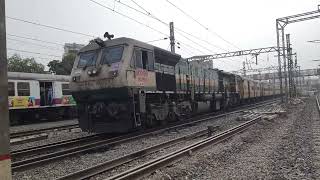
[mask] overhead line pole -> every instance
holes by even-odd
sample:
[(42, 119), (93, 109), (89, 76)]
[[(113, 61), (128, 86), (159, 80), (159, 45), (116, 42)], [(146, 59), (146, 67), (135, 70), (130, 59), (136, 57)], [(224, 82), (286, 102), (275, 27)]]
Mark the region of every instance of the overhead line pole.
[[(278, 55), (279, 71), (279, 79), (282, 75), (281, 68), (280, 69), (281, 63), (281, 47), (282, 49), (282, 59), (285, 66), (286, 60), (285, 49), (284, 34), (284, 30), (285, 26), (291, 23), (299, 22), (313, 19), (320, 18), (320, 7), (318, 4), (318, 8), (317, 10), (308, 12), (284, 17), (276, 19), (277, 42)], [(286, 69), (284, 66), (284, 76), (286, 77)], [(281, 85), (282, 87), (281, 80), (280, 81), (281, 94), (282, 94), (282, 90)], [(287, 99), (287, 88), (285, 89), (286, 95), (286, 101)], [(282, 41), (280, 41), (280, 36), (282, 37)], [(285, 83), (285, 86), (287, 86), (287, 83)]]
[(0, 179), (5, 180), (11, 180), (11, 163), (9, 143), (9, 120), (8, 99), (8, 88), (7, 67), (7, 63), (6, 40), (6, 34), (5, 11), (5, 0), (0, 0)]
[(170, 42), (171, 52), (175, 53), (175, 43), (174, 28), (174, 23), (172, 22), (169, 23), (170, 31)]
[(281, 102), (284, 102), (284, 99), (282, 94), (283, 94), (282, 76), (281, 60), (280, 55), (281, 55), (280, 48), (280, 44), (279, 29), (280, 31), (279, 26), (280, 25), (278, 21), (279, 20), (276, 20), (276, 24), (277, 40), (277, 44), (278, 50), (277, 48), (278, 56), (278, 63), (279, 71), (278, 69), (279, 73), (278, 71), (279, 75), (278, 73), (279, 78), (280, 86)]

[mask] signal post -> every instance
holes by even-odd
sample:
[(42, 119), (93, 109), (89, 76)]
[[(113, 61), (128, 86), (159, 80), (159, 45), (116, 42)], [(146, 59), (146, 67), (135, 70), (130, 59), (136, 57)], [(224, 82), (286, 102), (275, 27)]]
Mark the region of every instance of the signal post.
[(11, 160), (9, 150), (9, 122), (8, 101), (8, 93), (7, 64), (6, 41), (6, 35), (5, 12), (5, 0), (0, 0), (0, 180), (11, 180)]

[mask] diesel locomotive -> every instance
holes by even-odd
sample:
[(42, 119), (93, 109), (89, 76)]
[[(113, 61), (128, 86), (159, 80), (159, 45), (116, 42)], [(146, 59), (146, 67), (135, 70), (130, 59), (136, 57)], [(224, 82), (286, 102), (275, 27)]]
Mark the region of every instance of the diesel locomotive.
[(102, 133), (108, 133), (127, 132), (134, 129), (152, 127), (156, 125), (179, 120), (196, 113), (220, 110), (257, 100), (275, 96), (280, 94), (279, 87), (272, 84), (258, 82), (240, 77), (241, 76), (222, 71), (223, 70), (214, 69), (211, 62), (192, 61), (188, 61), (184, 59), (179, 55), (140, 41), (124, 37), (111, 40), (104, 41), (96, 39), (80, 50), (76, 58), (71, 75), (70, 89), (77, 105), (79, 118), (79, 125), (83, 131)]

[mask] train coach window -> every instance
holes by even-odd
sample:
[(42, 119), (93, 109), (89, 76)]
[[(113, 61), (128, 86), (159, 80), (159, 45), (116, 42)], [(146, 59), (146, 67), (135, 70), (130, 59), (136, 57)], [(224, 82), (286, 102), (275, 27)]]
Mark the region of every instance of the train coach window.
[(95, 65), (97, 57), (97, 52), (95, 51), (92, 51), (88, 52), (80, 53), (80, 56), (78, 64), (78, 68), (87, 67), (87, 66), (91, 66)]
[(62, 95), (71, 95), (70, 88), (69, 89), (69, 84), (62, 84)]
[(18, 96), (30, 96), (30, 86), (28, 82), (18, 82), (17, 84)]
[(15, 93), (14, 82), (8, 82), (8, 96), (15, 96)]
[(123, 52), (123, 47), (121, 46), (117, 47), (111, 47), (104, 49), (102, 55), (101, 64), (111, 64), (117, 62), (119, 62), (121, 60)]

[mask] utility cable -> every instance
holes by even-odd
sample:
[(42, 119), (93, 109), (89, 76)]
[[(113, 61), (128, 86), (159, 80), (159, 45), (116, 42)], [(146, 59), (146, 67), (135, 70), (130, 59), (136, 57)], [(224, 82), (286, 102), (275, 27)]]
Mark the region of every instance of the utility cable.
[(7, 33), (8, 36), (17, 37), (18, 38), (27, 39), (40, 42), (51, 44), (62, 46), (64, 46), (64, 44), (54, 42), (46, 41), (30, 37), (22, 36), (13, 34)]
[(227, 43), (240, 50), (240, 48), (234, 44), (227, 40), (217, 33), (211, 30), (207, 27), (205, 26), (197, 20), (183, 10), (176, 5), (171, 2), (172, 1), (167, 0), (166, 1), (181, 12), (186, 16), (193, 20), (195, 22), (209, 32), (213, 34), (221, 39)]
[(34, 25), (43, 27), (52, 29), (61, 31), (75, 34), (80, 35), (81, 35), (93, 38), (95, 37), (94, 35), (86, 34), (87, 33), (78, 32), (62, 28), (49, 25), (43, 24), (22, 19), (8, 16), (5, 17), (8, 19), (9, 19), (17, 21), (26, 23)]
[(48, 56), (57, 57), (61, 58), (61, 56), (49, 54), (45, 54), (31, 51), (22, 50), (11, 48), (7, 48), (7, 50), (10, 50), (19, 52), (28, 53), (42, 55)]

